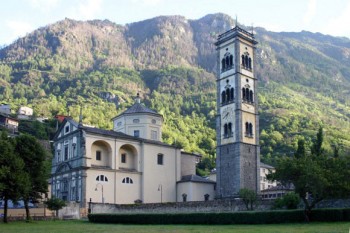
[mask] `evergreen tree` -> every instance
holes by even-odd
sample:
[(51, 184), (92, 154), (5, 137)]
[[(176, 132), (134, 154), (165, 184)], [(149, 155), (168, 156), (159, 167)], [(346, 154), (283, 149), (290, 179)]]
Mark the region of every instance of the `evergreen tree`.
[(4, 200), (4, 216), (3, 220), (6, 224), (8, 221), (7, 215), (8, 205), (8, 201), (10, 200), (15, 203), (21, 198), (21, 191), (29, 185), (29, 180), (25, 173), (22, 172), (24, 168), (24, 161), (14, 153), (14, 141), (6, 135), (8, 134), (4, 132), (0, 132), (0, 193), (0, 199)]
[(26, 211), (26, 220), (28, 221), (31, 219), (29, 209), (29, 202), (36, 203), (41, 198), (43, 194), (47, 193), (47, 189), (48, 185), (47, 179), (49, 178), (48, 162), (46, 153), (44, 149), (41, 145), (33, 136), (27, 135), (21, 135), (16, 138), (16, 142), (15, 151), (16, 155), (22, 159), (25, 165), (23, 172), (27, 175), (29, 182), (29, 186), (23, 187), (22, 194), (22, 199), (23, 199)]
[(321, 156), (324, 150), (322, 146), (323, 144), (323, 129), (320, 125), (318, 132), (311, 148), (311, 152), (312, 154), (317, 156)]

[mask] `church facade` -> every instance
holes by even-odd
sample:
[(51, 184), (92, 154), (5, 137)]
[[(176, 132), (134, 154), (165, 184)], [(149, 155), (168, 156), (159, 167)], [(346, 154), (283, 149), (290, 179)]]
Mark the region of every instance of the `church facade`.
[(85, 126), (81, 123), (76, 122), (70, 118), (65, 118), (57, 132), (54, 139), (54, 156), (52, 161), (51, 182), (52, 195), (67, 201), (78, 202), (82, 208), (86, 207), (91, 197), (92, 202), (120, 204), (174, 202), (212, 200), (215, 196), (215, 182), (203, 178), (195, 175), (196, 165), (201, 156), (191, 153), (186, 153), (177, 147), (163, 143), (161, 139), (163, 119), (161, 115), (143, 105), (138, 96), (134, 105), (113, 119), (114, 126), (112, 130), (106, 130)]
[(218, 198), (234, 197), (238, 195), (240, 189), (245, 188), (259, 192), (259, 128), (257, 94), (257, 80), (255, 76), (254, 57), (255, 46), (257, 43), (254, 38), (254, 35), (237, 26), (232, 29), (220, 35), (216, 43), (218, 67), (217, 72), (217, 118), (216, 122), (217, 142), (216, 173), (217, 188), (216, 192)]

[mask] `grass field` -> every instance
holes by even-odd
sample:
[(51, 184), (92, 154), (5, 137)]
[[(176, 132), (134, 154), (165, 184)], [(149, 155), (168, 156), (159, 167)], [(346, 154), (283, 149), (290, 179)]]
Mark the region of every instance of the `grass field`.
[(37, 221), (29, 223), (21, 222), (11, 222), (7, 224), (0, 223), (0, 233), (111, 233), (115, 232), (122, 233), (133, 233), (144, 232), (150, 233), (154, 232), (158, 233), (183, 233), (187, 232), (198, 233), (223, 233), (227, 232), (242, 233), (281, 233), (292, 233), (296, 232), (307, 233), (348, 233), (350, 228), (350, 222), (324, 223), (296, 224), (261, 225), (136, 225), (102, 224), (94, 224), (87, 221), (79, 221), (71, 220), (69, 221)]

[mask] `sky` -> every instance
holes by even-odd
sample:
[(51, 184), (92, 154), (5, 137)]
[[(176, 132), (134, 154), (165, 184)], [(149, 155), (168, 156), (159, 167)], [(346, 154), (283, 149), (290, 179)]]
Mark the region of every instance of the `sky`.
[(244, 0), (9, 0), (1, 2), (0, 9), (0, 45), (9, 45), (17, 39), (22, 37), (40, 27), (52, 24), (65, 18), (80, 20), (107, 19), (115, 23), (122, 25), (140, 21), (162, 15), (181, 15), (189, 19), (198, 19), (208, 14), (219, 13), (224, 13), (235, 19), (237, 16), (238, 22), (247, 26), (262, 27), (270, 31), (281, 32), (279, 31), (295, 32), (299, 32), (303, 30), (325, 34), (350, 38), (350, 0), (252, 0), (248, 1)]

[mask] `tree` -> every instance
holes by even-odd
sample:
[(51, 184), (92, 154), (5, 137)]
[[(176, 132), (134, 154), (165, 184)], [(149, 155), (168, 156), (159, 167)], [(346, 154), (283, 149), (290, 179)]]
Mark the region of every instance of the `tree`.
[(299, 195), (293, 192), (288, 192), (290, 193), (287, 193), (282, 197), (275, 200), (273, 208), (276, 209), (280, 209), (284, 208), (289, 209), (296, 209), (300, 201)]
[(47, 189), (48, 185), (47, 179), (49, 178), (48, 161), (45, 159), (47, 158), (45, 150), (35, 137), (28, 135), (20, 135), (15, 140), (15, 152), (24, 162), (25, 166), (23, 172), (27, 175), (29, 182), (29, 186), (24, 186), (21, 193), (24, 204), (26, 211), (26, 219), (28, 222), (31, 218), (30, 215), (29, 206), (29, 202), (36, 203), (41, 198), (43, 194), (47, 193)]
[(24, 168), (24, 164), (23, 160), (14, 153), (14, 141), (8, 137), (6, 132), (0, 132), (0, 199), (4, 199), (4, 218), (3, 220), (6, 224), (8, 221), (7, 217), (8, 201), (11, 200), (16, 203), (20, 199), (21, 195), (21, 191), (23, 188), (28, 186), (28, 178), (22, 171)]
[(66, 207), (66, 205), (65, 201), (62, 200), (53, 196), (52, 198), (47, 200), (45, 203), (46, 204), (48, 209), (54, 211), (55, 211), (56, 217), (58, 216), (58, 211), (64, 207), (65, 205)]
[(326, 156), (322, 147), (323, 139), (323, 132), (321, 127), (318, 132), (315, 140), (311, 148), (311, 154), (306, 154), (304, 149), (299, 147), (304, 147), (304, 143), (299, 140), (297, 151), (293, 157), (285, 157), (279, 160), (277, 164), (275, 173), (268, 175), (268, 179), (276, 180), (282, 183), (282, 185), (293, 184), (295, 188), (295, 191), (300, 197), (304, 203), (305, 207), (305, 217), (308, 222), (310, 219), (310, 214), (315, 205), (321, 201), (328, 198), (339, 198), (348, 196), (350, 191), (350, 180), (347, 178), (350, 174), (350, 159), (343, 157), (339, 157), (335, 158)]
[(249, 189), (243, 188), (244, 189), (240, 189), (239, 193), (239, 197), (241, 198), (245, 205), (248, 211), (249, 210), (253, 210), (254, 204), (256, 203), (257, 199), (257, 193), (256, 195), (255, 191)]
[(311, 149), (312, 154), (316, 156), (321, 156), (323, 152), (324, 151), (322, 147), (323, 141), (323, 128), (321, 127), (319, 127), (318, 134), (317, 132), (316, 139), (314, 141), (312, 146)]

